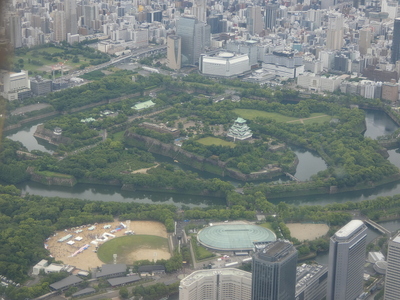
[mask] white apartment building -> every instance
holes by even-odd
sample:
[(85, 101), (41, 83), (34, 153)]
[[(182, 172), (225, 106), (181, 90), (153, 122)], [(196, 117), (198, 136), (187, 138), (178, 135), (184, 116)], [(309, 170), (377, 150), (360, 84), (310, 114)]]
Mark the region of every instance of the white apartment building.
[(215, 300), (219, 299), (242, 300), (251, 300), (252, 274), (238, 269), (230, 268), (226, 269), (213, 269), (196, 271), (181, 280), (179, 288), (179, 300)]
[(28, 78), (28, 71), (22, 71), (19, 73), (10, 72), (6, 71), (0, 71), (0, 94), (6, 99), (10, 101), (18, 99), (18, 93), (30, 90), (30, 82)]

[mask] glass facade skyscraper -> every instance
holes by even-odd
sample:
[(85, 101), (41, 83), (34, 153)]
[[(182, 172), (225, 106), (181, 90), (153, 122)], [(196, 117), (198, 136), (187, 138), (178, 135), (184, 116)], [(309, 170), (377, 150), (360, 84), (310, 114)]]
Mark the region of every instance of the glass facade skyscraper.
[(294, 246), (289, 242), (285, 240), (279, 240), (267, 244), (261, 248), (258, 247), (253, 257), (252, 270), (253, 275), (252, 280), (252, 300), (291, 300), (295, 299), (296, 273), (296, 268), (298, 253)]
[(268, 29), (273, 29), (276, 25), (277, 14), (279, 9), (279, 4), (273, 3), (268, 3), (265, 8), (265, 28)]
[(182, 65), (194, 65), (199, 63), (200, 54), (204, 52), (205, 48), (210, 46), (210, 26), (198, 21), (194, 16), (186, 16), (180, 18), (177, 23), (177, 35), (181, 37), (181, 43)]
[(367, 228), (363, 221), (359, 220), (352, 220), (333, 235), (330, 240), (328, 272), (328, 295), (327, 300), (355, 300), (363, 291), (363, 278), (366, 246)]
[(400, 18), (396, 18), (394, 21), (393, 39), (392, 46), (391, 61), (394, 65), (396, 62), (396, 61), (400, 60)]

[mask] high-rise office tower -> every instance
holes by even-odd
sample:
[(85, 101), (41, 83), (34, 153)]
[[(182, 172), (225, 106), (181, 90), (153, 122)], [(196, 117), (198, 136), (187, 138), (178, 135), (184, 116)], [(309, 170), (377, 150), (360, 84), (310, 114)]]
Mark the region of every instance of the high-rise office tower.
[(261, 8), (257, 6), (251, 6), (246, 9), (247, 18), (247, 28), (249, 32), (251, 35), (260, 34), (263, 30), (263, 21), (261, 13)]
[(340, 14), (333, 14), (329, 16), (327, 31), (326, 46), (328, 50), (338, 50), (342, 48), (343, 44), (343, 16)]
[(192, 7), (193, 15), (201, 22), (206, 22), (206, 0), (195, 0)]
[(393, 40), (392, 46), (391, 61), (394, 65), (396, 62), (396, 61), (400, 60), (400, 18), (396, 18), (394, 21)]
[(400, 291), (400, 272), (399, 274), (400, 266), (400, 234), (398, 234), (389, 241), (388, 250), (387, 263), (387, 267), (385, 279), (384, 300), (395, 300), (399, 299)]
[(262, 248), (258, 248), (255, 254), (253, 255), (252, 270), (253, 275), (252, 280), (252, 300), (291, 300), (295, 299), (296, 273), (296, 266), (298, 253), (294, 246), (290, 242), (283, 240), (278, 240), (267, 244)]
[(76, 0), (65, 0), (64, 5), (65, 14), (66, 22), (66, 33), (70, 33), (71, 35), (76, 34), (77, 34), (77, 17)]
[(328, 293), (327, 300), (355, 300), (363, 291), (363, 270), (365, 259), (367, 228), (365, 224), (360, 220), (352, 220), (333, 235), (330, 240), (328, 274)]
[(172, 69), (175, 70), (179, 70), (181, 67), (181, 38), (178, 36), (174, 35), (170, 35), (167, 39), (167, 66)]
[(371, 45), (372, 33), (370, 29), (371, 28), (361, 28), (359, 32), (359, 48), (360, 54), (364, 55), (367, 54), (368, 47), (369, 49)]
[(210, 26), (198, 21), (194, 16), (184, 16), (179, 19), (177, 23), (177, 35), (181, 37), (181, 41), (182, 65), (194, 65), (199, 62), (200, 54), (204, 52), (205, 48), (210, 46)]
[(23, 47), (22, 46), (22, 38), (21, 21), (21, 17), (15, 14), (11, 14), (9, 17), (9, 25), (7, 29), (8, 29), (10, 42), (12, 47), (17, 48)]
[(61, 41), (66, 40), (67, 34), (66, 30), (65, 13), (64, 11), (56, 11), (55, 13), (54, 11), (53, 24), (53, 32), (54, 36), (53, 37), (54, 41)]
[(279, 4), (273, 3), (268, 3), (265, 8), (265, 28), (267, 29), (271, 29), (275, 27), (276, 26), (276, 22), (278, 10), (279, 8)]
[[(84, 25), (87, 27), (85, 28), (92, 29), (93, 27), (93, 21), (97, 20), (99, 16), (99, 14), (98, 9), (96, 5), (86, 5), (83, 7)], [(118, 13), (119, 12), (120, 6), (118, 9)]]

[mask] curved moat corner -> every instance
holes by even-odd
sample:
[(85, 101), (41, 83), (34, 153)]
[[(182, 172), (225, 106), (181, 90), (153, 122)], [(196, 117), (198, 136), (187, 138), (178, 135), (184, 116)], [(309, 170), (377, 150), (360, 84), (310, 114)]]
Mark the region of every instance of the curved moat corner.
[[(78, 183), (73, 187), (48, 186), (30, 181), (16, 185), (24, 193), (34, 194), (51, 197), (77, 198), (100, 201), (134, 202), (143, 203), (160, 203), (203, 207), (214, 204), (224, 204), (224, 200), (220, 198), (213, 198), (205, 196), (170, 194), (151, 191), (124, 191), (118, 186), (108, 186), (82, 183)], [(373, 199), (379, 196), (392, 196), (400, 193), (400, 183), (398, 179), (396, 181), (390, 182), (371, 189), (355, 191), (348, 191), (336, 194), (321, 194), (300, 196), (298, 192), (293, 196), (275, 199), (271, 198), (271, 202), (276, 203), (282, 201), (296, 205), (325, 205), (336, 202), (341, 203), (349, 201), (359, 201)], [(298, 157), (299, 161), (296, 171), (293, 175), (301, 181), (309, 180), (311, 176), (326, 169), (325, 161), (316, 154), (301, 148), (291, 147)], [(400, 127), (384, 112), (377, 110), (366, 110), (366, 127), (365, 136), (375, 139), (379, 136), (392, 133)], [(39, 122), (8, 133), (7, 137), (13, 140), (20, 141), (30, 151), (35, 149), (52, 153), (55, 147), (34, 138), (33, 135)], [(243, 182), (225, 178), (202, 171), (197, 170), (190, 167), (173, 161), (172, 159), (155, 154), (156, 160), (171, 163), (177, 168), (198, 173), (202, 178), (212, 178), (217, 177), (221, 179), (230, 181), (233, 185), (237, 186)], [(400, 154), (396, 149), (388, 150), (388, 160), (400, 168)], [(281, 182), (290, 180), (286, 175), (272, 180), (257, 181), (253, 184), (261, 182)]]

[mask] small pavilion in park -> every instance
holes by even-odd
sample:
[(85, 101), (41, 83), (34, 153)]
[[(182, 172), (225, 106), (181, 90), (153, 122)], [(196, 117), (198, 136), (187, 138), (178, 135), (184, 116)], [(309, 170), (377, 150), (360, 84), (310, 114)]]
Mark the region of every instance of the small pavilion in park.
[(233, 138), (235, 142), (235, 140), (244, 140), (248, 139), (252, 137), (252, 133), (250, 129), (246, 123), (246, 120), (240, 117), (238, 117), (235, 121), (234, 123), (229, 130), (227, 134), (227, 136)]

